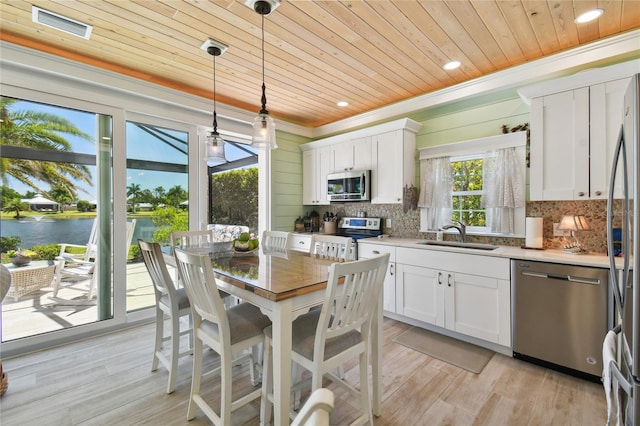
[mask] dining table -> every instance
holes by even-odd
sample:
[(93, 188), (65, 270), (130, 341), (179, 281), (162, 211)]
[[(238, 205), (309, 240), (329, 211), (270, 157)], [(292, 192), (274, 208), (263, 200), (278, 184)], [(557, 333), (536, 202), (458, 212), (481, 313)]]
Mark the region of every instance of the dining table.
[[(272, 343), (273, 348), (274, 420), (275, 425), (289, 424), (292, 378), (291, 369), (292, 323), (297, 317), (324, 302), (329, 268), (333, 261), (294, 250), (266, 251), (261, 248), (249, 253), (229, 251), (226, 246), (214, 244), (205, 246), (191, 247), (181, 247), (185, 250), (198, 252), (210, 256), (217, 286), (222, 290), (244, 301), (260, 308), (262, 312), (270, 318), (273, 330)], [(382, 293), (371, 325), (372, 409), (375, 416), (380, 416), (382, 387), (381, 379), (382, 325)], [(167, 264), (175, 265), (175, 259), (172, 254), (165, 253)]]

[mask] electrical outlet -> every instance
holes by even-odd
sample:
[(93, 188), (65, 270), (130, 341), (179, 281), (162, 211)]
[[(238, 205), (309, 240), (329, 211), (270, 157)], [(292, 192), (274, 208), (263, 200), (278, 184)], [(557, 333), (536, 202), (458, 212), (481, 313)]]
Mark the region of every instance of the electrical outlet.
[(387, 218), (386, 221), (386, 226), (387, 228), (391, 228), (392, 226), (392, 220), (389, 218)]
[(559, 223), (553, 223), (553, 236), (571, 236), (571, 231), (558, 230)]

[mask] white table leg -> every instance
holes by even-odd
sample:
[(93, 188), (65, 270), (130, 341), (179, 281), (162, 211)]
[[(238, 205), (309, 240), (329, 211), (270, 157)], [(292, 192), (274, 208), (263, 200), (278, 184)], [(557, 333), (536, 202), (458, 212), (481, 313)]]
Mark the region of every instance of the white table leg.
[(275, 308), (272, 319), (273, 333), (273, 373), (274, 395), (274, 425), (289, 425), (289, 417), (291, 377), (292, 319), (292, 302), (290, 298), (274, 304)]
[(380, 417), (381, 411), (382, 383), (382, 362), (383, 320), (383, 293), (381, 290), (377, 308), (372, 322), (371, 349), (372, 381), (373, 388), (372, 391), (372, 407), (373, 413), (376, 417)]

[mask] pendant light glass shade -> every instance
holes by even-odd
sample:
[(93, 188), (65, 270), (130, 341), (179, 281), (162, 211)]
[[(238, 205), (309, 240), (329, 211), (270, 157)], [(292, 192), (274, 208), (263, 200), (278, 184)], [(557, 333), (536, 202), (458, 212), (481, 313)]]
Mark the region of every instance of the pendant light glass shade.
[(213, 167), (227, 162), (225, 155), (224, 145), (225, 143), (221, 136), (216, 132), (212, 132), (206, 137), (205, 156), (205, 161), (209, 167)]
[(209, 41), (213, 44), (207, 47), (207, 52), (213, 56), (213, 97), (214, 101), (213, 116), (213, 131), (207, 136), (204, 156), (207, 166), (213, 167), (227, 162), (225, 155), (224, 146), (225, 142), (217, 131), (216, 95), (216, 57), (222, 54), (221, 45), (215, 45), (213, 41)]
[(269, 116), (269, 112), (266, 108), (266, 89), (264, 76), (265, 72), (264, 59), (264, 16), (271, 12), (271, 5), (266, 1), (259, 1), (254, 4), (254, 10), (261, 15), (262, 19), (262, 86), (261, 109), (258, 114), (253, 123), (253, 127), (252, 146), (259, 148), (277, 149), (275, 127), (275, 121)]
[(266, 148), (273, 149), (277, 148), (275, 129), (275, 123), (268, 113), (261, 113), (254, 119), (253, 126), (252, 146), (259, 148)]

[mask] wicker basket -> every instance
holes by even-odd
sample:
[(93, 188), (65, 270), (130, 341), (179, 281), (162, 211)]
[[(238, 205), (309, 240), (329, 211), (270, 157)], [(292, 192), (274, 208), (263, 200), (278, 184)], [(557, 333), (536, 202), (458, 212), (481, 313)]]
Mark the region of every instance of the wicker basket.
[(2, 396), (6, 391), (8, 387), (8, 374), (4, 372), (3, 372), (0, 377), (0, 396)]

